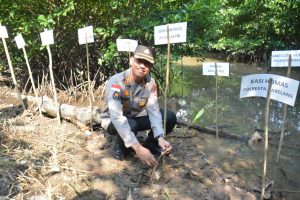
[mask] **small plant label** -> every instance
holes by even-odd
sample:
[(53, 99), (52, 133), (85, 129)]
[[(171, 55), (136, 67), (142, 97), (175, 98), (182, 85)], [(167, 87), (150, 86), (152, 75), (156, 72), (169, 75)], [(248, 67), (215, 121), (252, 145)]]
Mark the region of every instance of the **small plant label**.
[(291, 54), (291, 67), (300, 67), (300, 50), (289, 50), (285, 51), (272, 51), (272, 55), (271, 64), (272, 67), (288, 67), (289, 54), (290, 56)]
[(117, 46), (117, 50), (120, 51), (134, 52), (137, 46), (138, 46), (138, 42), (137, 40), (125, 39), (118, 39), (116, 40)]
[(18, 49), (20, 49), (24, 47), (25, 47), (25, 42), (21, 34), (20, 34), (15, 37), (15, 41), (17, 45)]
[(8, 38), (8, 34), (7, 30), (5, 26), (0, 26), (0, 37), (3, 38)]
[(53, 30), (47, 30), (45, 31), (40, 33), (42, 44), (44, 46), (52, 44), (54, 44)]
[[(208, 75), (215, 76), (215, 63), (213, 62), (204, 62), (203, 65), (203, 75)], [(220, 76), (229, 76), (229, 63), (216, 63), (217, 65), (217, 75)]]
[(78, 29), (78, 34), (79, 44), (83, 44), (92, 43), (94, 42), (93, 27), (94, 26), (89, 26), (84, 28)]
[(168, 42), (168, 37), (167, 32), (168, 32), (167, 28), (169, 25), (169, 37), (170, 43), (179, 43), (186, 42), (187, 28), (187, 22), (180, 22), (182, 23), (176, 23), (167, 25), (155, 26), (154, 29), (155, 38), (154, 36), (155, 41), (155, 45), (167, 44)]
[(281, 76), (277, 75), (269, 74), (253, 74), (255, 75), (251, 75), (243, 76), (242, 79), (240, 93), (240, 98), (257, 96), (260, 97), (266, 97), (267, 95), (268, 85), (268, 81), (271, 77), (273, 79), (270, 96), (271, 99), (276, 100), (294, 107), (294, 105), (297, 94), (299, 83), (299, 81)]

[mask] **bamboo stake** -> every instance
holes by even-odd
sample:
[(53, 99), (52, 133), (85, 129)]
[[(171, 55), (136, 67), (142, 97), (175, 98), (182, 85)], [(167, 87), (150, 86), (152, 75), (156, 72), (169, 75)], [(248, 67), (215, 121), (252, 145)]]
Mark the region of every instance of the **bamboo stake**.
[[(164, 136), (168, 133), (166, 133), (167, 129), (167, 96), (169, 88), (169, 82), (170, 66), (169, 61), (170, 63), (170, 40), (169, 35), (170, 37), (169, 30), (169, 25), (167, 25), (167, 42), (168, 40), (167, 49), (167, 55), (166, 72), (166, 82), (164, 98), (165, 98), (164, 116), (164, 132), (163, 136)], [(164, 171), (165, 164), (165, 160), (163, 156), (162, 163), (162, 167)]]
[(183, 70), (183, 56), (181, 56), (181, 75), (182, 85), (181, 90), (182, 100), (183, 98), (183, 77), (184, 79)]
[(269, 121), (269, 112), (270, 98), (272, 83), (273, 79), (271, 77), (268, 81), (268, 89), (266, 102), (265, 111), (265, 117), (264, 121), (265, 125), (265, 138), (264, 155), (264, 161), (263, 170), (262, 185), (261, 196), (261, 200), (265, 199), (264, 198), (265, 190), (265, 182), (267, 166), (267, 161), (268, 143), (268, 133), (269, 125), (268, 127)]
[(166, 131), (167, 117), (167, 95), (169, 88), (169, 77), (170, 71), (169, 73), (170, 68), (169, 64), (170, 56), (170, 46), (169, 29), (169, 25), (167, 25), (167, 38), (168, 42), (167, 51), (167, 55), (166, 72), (166, 82), (164, 98), (165, 102), (164, 101), (165, 106), (164, 111), (164, 136), (166, 135)]
[(219, 139), (219, 135), (218, 122), (218, 76), (217, 63), (215, 63), (215, 78), (216, 92), (215, 97), (216, 105), (215, 109), (216, 121), (216, 138)]
[(56, 90), (55, 85), (53, 74), (52, 65), (52, 56), (51, 52), (50, 47), (51, 46), (47, 45), (47, 49), (49, 57), (49, 67), (51, 80), (52, 86), (53, 91), (54, 95), (55, 104), (57, 105), (57, 116), (58, 124), (62, 123), (61, 122), (60, 117), (60, 105), (58, 103)]
[[(280, 137), (279, 146), (277, 154), (276, 162), (278, 162), (279, 161), (281, 149), (283, 141), (284, 136), (285, 124), (287, 116), (287, 104), (284, 104), (283, 113), (283, 119), (282, 124)], [(291, 55), (289, 55), (288, 66), (287, 75), (288, 79), (290, 77), (291, 69), (291, 59), (292, 61)]]
[(42, 112), (41, 107), (39, 102), (38, 93), (38, 92), (35, 86), (34, 80), (32, 74), (31, 68), (29, 64), (28, 57), (26, 52), (25, 47), (22, 47), (23, 52), (27, 66), (28, 69), (31, 82), (34, 92), (36, 99), (38, 105), (39, 111), (40, 116), (42, 116)]
[(88, 81), (89, 93), (89, 97), (90, 111), (91, 109), (90, 116), (90, 124), (91, 132), (93, 132), (92, 122), (93, 120), (93, 108), (92, 95), (93, 97), (91, 85), (90, 74), (89, 58), (89, 52), (87, 38), (87, 32), (86, 34), (86, 53), (87, 65)]
[(2, 42), (4, 46), (5, 51), (8, 62), (9, 67), (11, 74), (11, 78), (12, 76), (15, 92), (17, 93), (18, 97), (21, 101), (22, 106), (23, 110), (26, 110), (26, 107), (22, 98), (19, 90), (17, 81), (16, 80), (14, 71), (11, 60), (8, 50), (6, 42), (4, 37), (2, 37)]

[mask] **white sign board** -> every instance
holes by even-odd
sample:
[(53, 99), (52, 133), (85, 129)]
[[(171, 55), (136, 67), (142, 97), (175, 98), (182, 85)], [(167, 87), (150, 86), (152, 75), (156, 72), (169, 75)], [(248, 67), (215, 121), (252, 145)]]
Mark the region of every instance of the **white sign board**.
[(43, 46), (47, 45), (54, 44), (53, 30), (47, 30), (45, 31), (40, 33), (41, 38), (42, 42), (42, 45), (45, 45)]
[[(203, 65), (203, 75), (210, 75), (215, 76), (215, 63), (213, 62), (204, 62)], [(217, 65), (217, 75), (220, 76), (229, 76), (229, 63), (216, 63)]]
[(16, 36), (15, 39), (18, 49), (20, 49), (24, 47), (25, 47), (25, 42), (21, 34), (20, 34)]
[(291, 66), (294, 67), (300, 67), (300, 50), (290, 50), (288, 51), (272, 51), (272, 55), (271, 64), (272, 67), (288, 67), (288, 63), (289, 55), (291, 55)]
[(84, 28), (78, 29), (78, 34), (79, 44), (93, 43), (94, 42), (93, 27), (94, 26), (89, 26)]
[(182, 23), (178, 23), (166, 25), (156, 26), (154, 27), (155, 41), (155, 45), (166, 44), (168, 43), (167, 32), (167, 27), (169, 27), (169, 37), (170, 43), (177, 43), (186, 42), (187, 24), (187, 22), (180, 22)]
[(137, 46), (138, 46), (138, 42), (137, 40), (125, 39), (118, 39), (116, 40), (117, 46), (117, 50), (120, 51), (134, 52)]
[(299, 83), (299, 81), (288, 78), (281, 76), (270, 74), (256, 74), (252, 75), (242, 76), (242, 80), (240, 92), (240, 98), (257, 96), (262, 97), (267, 97), (268, 83), (269, 78), (273, 78), (273, 85), (272, 83), (270, 98), (284, 103), (293, 106), (295, 102), (297, 94)]
[(8, 38), (8, 34), (7, 30), (5, 26), (0, 26), (0, 37), (3, 38)]

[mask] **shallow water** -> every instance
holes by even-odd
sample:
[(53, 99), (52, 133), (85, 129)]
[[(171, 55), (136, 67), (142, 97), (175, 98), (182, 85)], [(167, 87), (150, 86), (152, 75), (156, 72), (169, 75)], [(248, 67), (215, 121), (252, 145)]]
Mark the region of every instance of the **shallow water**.
[[(255, 66), (238, 63), (230, 63), (230, 77), (218, 77), (218, 124), (232, 125), (222, 130), (232, 133), (250, 136), (254, 133), (256, 129), (264, 129), (264, 122), (265, 98), (256, 97), (239, 99), (239, 95), (240, 85), (242, 76), (246, 75), (262, 73), (269, 73), (285, 76), (288, 68), (273, 68), (268, 72), (266, 67), (262, 68)], [(284, 191), (296, 191), (300, 189), (300, 176), (297, 175), (300, 169), (300, 96), (298, 89), (298, 93), (294, 107), (288, 105), (288, 110), (284, 140), (285, 147), (282, 148), (280, 160), (279, 164), (275, 164), (282, 120), (283, 104), (271, 99), (269, 126), (269, 130), (274, 133), (270, 134), (270, 145), (268, 155), (268, 179), (274, 180), (274, 188)], [(197, 123), (203, 127), (208, 126), (214, 126), (216, 121), (216, 103), (215, 99), (216, 93), (216, 84), (214, 76), (206, 76), (202, 75), (202, 64), (191, 58), (184, 58), (182, 67), (179, 61), (175, 66), (176, 71), (182, 72), (182, 76), (178, 79), (174, 81), (171, 90), (171, 96), (174, 97), (170, 107), (177, 112), (178, 116), (191, 122), (200, 109), (204, 108), (205, 112)], [(207, 149), (211, 154), (225, 169), (238, 174), (243, 178), (239, 182), (246, 185), (254, 181), (260, 182), (262, 173), (264, 144), (261, 143), (249, 148), (248, 144), (233, 141), (218, 141), (212, 138), (207, 143)], [(300, 67), (296, 68), (292, 68), (291, 79), (300, 80)], [(284, 192), (283, 195), (288, 199), (300, 199), (300, 193), (290, 193)], [(204, 62), (211, 62), (216, 60), (208, 59)]]

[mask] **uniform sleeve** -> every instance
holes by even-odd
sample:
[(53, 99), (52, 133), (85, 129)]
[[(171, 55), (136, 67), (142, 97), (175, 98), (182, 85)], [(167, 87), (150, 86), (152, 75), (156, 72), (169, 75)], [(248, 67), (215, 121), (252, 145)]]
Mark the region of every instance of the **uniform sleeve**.
[(117, 86), (121, 86), (115, 81), (111, 80), (110, 82), (109, 80), (108, 86), (106, 90), (107, 105), (108, 105), (110, 115), (110, 119), (119, 134), (123, 140), (125, 144), (126, 147), (130, 147), (134, 144), (138, 143), (138, 141), (134, 133), (132, 132), (127, 119), (123, 114), (122, 107), (123, 107), (121, 101), (121, 89), (119, 89), (119, 93), (117, 96), (116, 92), (118, 92), (118, 88), (115, 87)]
[(163, 123), (162, 118), (157, 99), (158, 99), (157, 94), (157, 87), (155, 83), (154, 84), (152, 88), (151, 87), (150, 95), (148, 99), (147, 106), (147, 111), (151, 125), (151, 128), (155, 137), (159, 136), (164, 134)]

